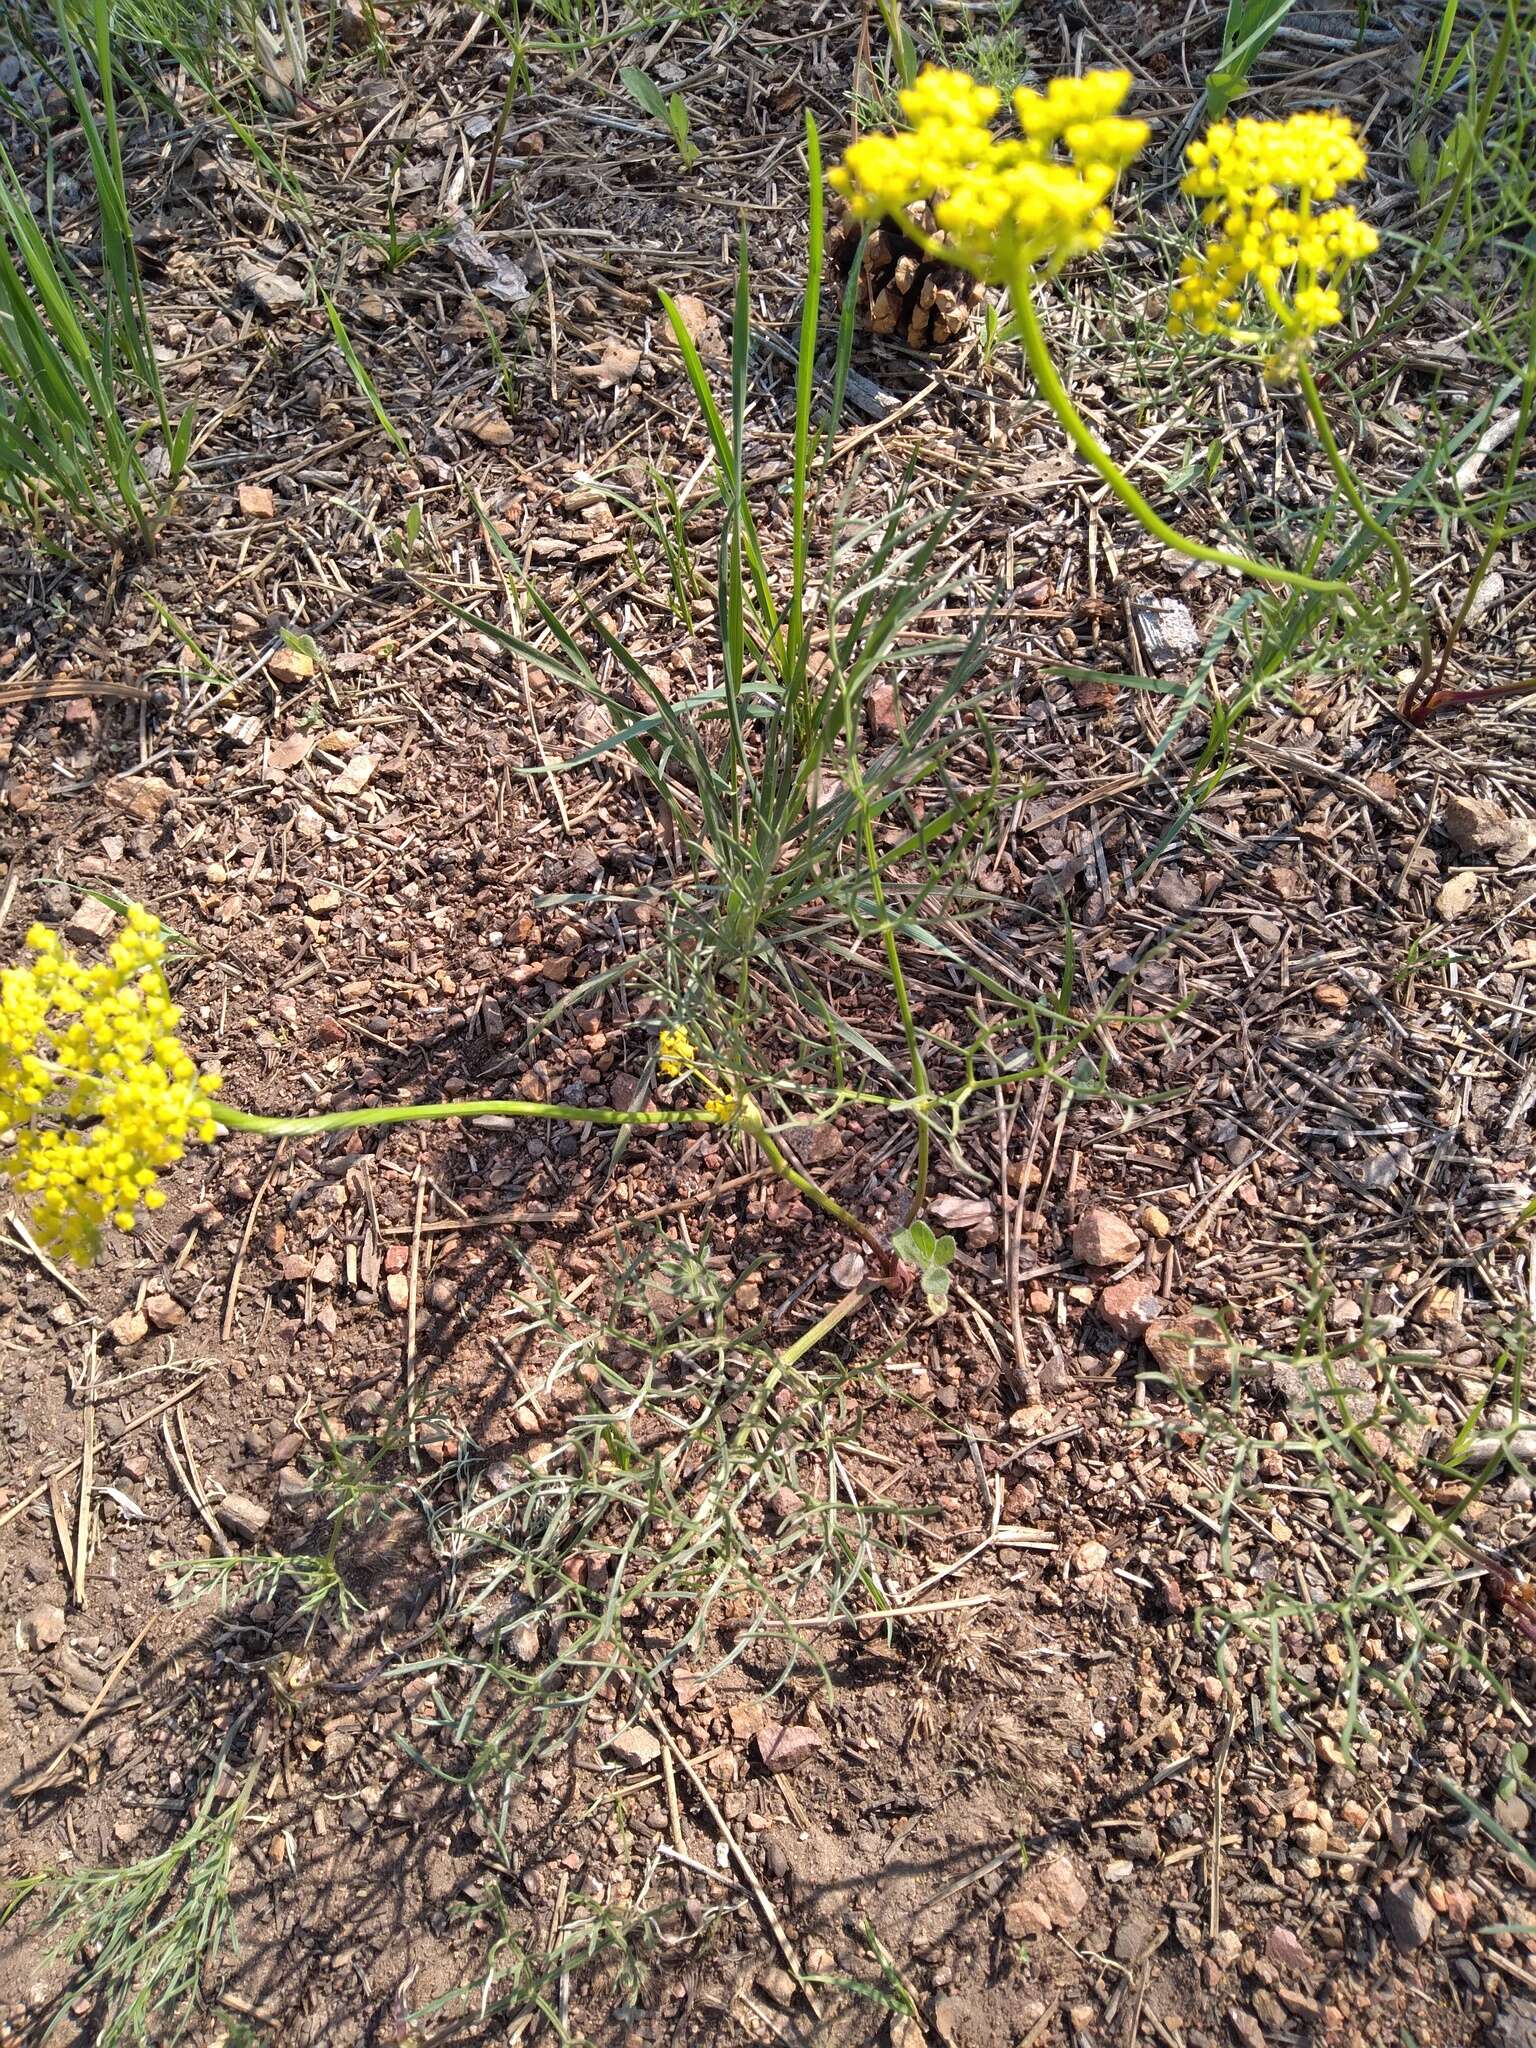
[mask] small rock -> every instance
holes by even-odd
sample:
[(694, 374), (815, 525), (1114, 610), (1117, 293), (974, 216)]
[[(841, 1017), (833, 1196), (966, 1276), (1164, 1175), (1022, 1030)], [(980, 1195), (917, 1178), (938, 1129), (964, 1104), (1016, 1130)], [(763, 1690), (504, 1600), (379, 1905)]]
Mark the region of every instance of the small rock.
[(63, 1610), (57, 1606), (45, 1604), (36, 1607), (23, 1617), (20, 1624), (21, 1643), (27, 1650), (35, 1652), (51, 1648), (63, 1641), (66, 1625), (66, 1618)]
[(384, 1288), (385, 1295), (391, 1309), (398, 1313), (404, 1313), (408, 1307), (410, 1294), (408, 1276), (401, 1272), (392, 1272), (385, 1275)]
[(265, 780), (280, 780), (302, 765), (314, 749), (313, 735), (297, 733), (270, 742), (266, 751), (263, 774)]
[(1206, 1383), (1224, 1369), (1230, 1354), (1230, 1342), (1215, 1317), (1205, 1311), (1196, 1310), (1178, 1316), (1156, 1319), (1143, 1334), (1148, 1353), (1162, 1370), (1194, 1384)]
[(344, 50), (355, 53), (368, 48), (372, 40), (373, 32), (367, 13), (357, 0), (342, 0), (334, 15), (333, 32), (337, 45)]
[(1073, 1256), (1083, 1264), (1108, 1268), (1121, 1263), (1141, 1252), (1141, 1242), (1133, 1227), (1111, 1209), (1096, 1204), (1089, 1208), (1074, 1226), (1072, 1236)]
[(1090, 1576), (1103, 1570), (1107, 1563), (1109, 1554), (1106, 1546), (1099, 1541), (1087, 1541), (1080, 1545), (1074, 1555), (1074, 1568), (1079, 1576)]
[(822, 1164), (838, 1156), (843, 1150), (843, 1138), (833, 1124), (817, 1120), (802, 1120), (789, 1125), (778, 1133), (783, 1146), (800, 1165), (807, 1166)]
[(246, 260), (237, 268), (237, 281), (242, 291), (267, 315), (272, 316), (302, 305), (306, 298), (306, 287), (297, 280), (269, 266)]
[(1175, 914), (1184, 914), (1198, 907), (1203, 899), (1203, 893), (1198, 883), (1176, 868), (1168, 868), (1160, 874), (1154, 888), (1154, 895), (1160, 906)]
[(1267, 1958), (1279, 1968), (1304, 1975), (1313, 1968), (1313, 1959), (1306, 1948), (1290, 1929), (1276, 1925), (1270, 1927), (1265, 1936), (1265, 1951)]
[(1435, 1927), (1435, 1914), (1425, 1899), (1411, 1884), (1401, 1882), (1383, 1887), (1380, 1894), (1381, 1907), (1395, 1946), (1403, 1954), (1414, 1952), (1428, 1940)]
[(421, 1453), (433, 1463), (441, 1466), (451, 1462), (458, 1457), (460, 1447), (457, 1437), (438, 1425), (427, 1424), (419, 1431), (418, 1440)]
[(754, 1740), (759, 1759), (767, 1770), (776, 1775), (796, 1769), (822, 1748), (822, 1736), (813, 1728), (799, 1724), (771, 1724), (758, 1730)]
[(1099, 1312), (1114, 1334), (1126, 1341), (1136, 1341), (1161, 1317), (1162, 1303), (1150, 1280), (1144, 1277), (1130, 1276), (1104, 1289), (1099, 1298)]
[(866, 699), (866, 710), (872, 734), (876, 740), (888, 740), (897, 736), (902, 728), (902, 718), (895, 685), (888, 683), (880, 683), (873, 686)]
[(792, 2009), (797, 1996), (797, 1988), (794, 1978), (782, 1968), (770, 1966), (759, 1969), (756, 1974), (757, 1983), (768, 1997), (783, 2010)]
[(96, 897), (86, 896), (75, 906), (66, 928), (66, 935), (74, 944), (92, 944), (105, 939), (112, 931), (117, 921), (115, 912)]
[(963, 2030), (964, 2009), (959, 2000), (951, 1995), (943, 1995), (936, 2000), (933, 2009), (933, 2030), (945, 2048), (963, 2048), (964, 2037)]
[(144, 1313), (155, 1330), (164, 1332), (178, 1327), (186, 1321), (186, 1311), (182, 1304), (168, 1293), (160, 1292), (148, 1295), (144, 1303)]
[(634, 1769), (644, 1768), (656, 1763), (662, 1753), (662, 1745), (658, 1738), (646, 1728), (634, 1726), (618, 1730), (604, 1746), (621, 1762)]
[(1051, 1920), (1049, 1912), (1041, 1901), (1022, 1895), (1009, 1901), (1004, 1910), (1004, 1929), (1009, 1938), (1015, 1940), (1031, 1939), (1051, 1931)]
[(310, 1497), (312, 1490), (304, 1473), (295, 1465), (288, 1463), (282, 1466), (277, 1475), (277, 1488), (279, 1501), (290, 1506)]
[(1446, 834), (1463, 854), (1495, 853), (1509, 836), (1512, 821), (1508, 813), (1490, 801), (1462, 795), (1454, 795), (1448, 799), (1441, 822)]
[(252, 1542), (257, 1540), (265, 1530), (270, 1519), (269, 1511), (240, 1493), (228, 1493), (214, 1507), (214, 1515), (220, 1525), (240, 1540)]
[(859, 1252), (851, 1250), (842, 1255), (831, 1267), (831, 1277), (835, 1285), (846, 1292), (854, 1290), (862, 1284), (867, 1271), (866, 1262)]
[(471, 416), (464, 423), (464, 430), (484, 446), (499, 449), (511, 446), (515, 438), (514, 429), (501, 413), (493, 409), (487, 409)]
[(625, 1113), (642, 1101), (643, 1085), (640, 1077), (621, 1070), (616, 1070), (610, 1074), (608, 1083), (610, 1100), (614, 1108)]
[(800, 1511), (803, 1505), (800, 1497), (789, 1485), (783, 1485), (774, 1490), (764, 1504), (766, 1514), (775, 1528), (780, 1528)]
[(926, 2048), (926, 2035), (920, 2022), (909, 2014), (899, 2013), (891, 2017), (888, 2029), (890, 2048)]
[(1494, 1817), (1499, 1824), (1512, 1834), (1523, 1836), (1530, 1825), (1531, 1810), (1527, 1801), (1518, 1795), (1501, 1793), (1496, 1796), (1493, 1803)]
[(1479, 626), (1488, 613), (1503, 600), (1507, 581), (1500, 571), (1494, 570), (1483, 577), (1465, 602), (1465, 612), (1461, 622), (1462, 630), (1469, 632)]
[(1165, 1930), (1159, 1917), (1149, 1914), (1132, 1914), (1117, 1929), (1113, 1944), (1113, 1953), (1116, 1960), (1126, 1963), (1140, 1962), (1162, 1943)]
[(1451, 876), (1436, 895), (1435, 904), (1438, 915), (1447, 922), (1454, 921), (1470, 908), (1478, 893), (1479, 879), (1473, 870), (1459, 870)]
[(1176, 1575), (1153, 1565), (1148, 1569), (1164, 1612), (1176, 1617), (1184, 1612), (1187, 1604), (1182, 1584)]
[(109, 1333), (118, 1348), (129, 1348), (143, 1341), (149, 1335), (149, 1324), (146, 1315), (137, 1308), (125, 1311), (112, 1321), (109, 1327)]
[(993, 1205), (987, 1199), (954, 1195), (941, 1195), (932, 1200), (928, 1207), (930, 1216), (947, 1231), (971, 1231), (994, 1221)]
[(1138, 1219), (1143, 1229), (1156, 1239), (1163, 1240), (1169, 1237), (1173, 1227), (1170, 1219), (1161, 1208), (1149, 1204), (1142, 1209)]
[(299, 1456), (305, 1448), (305, 1438), (298, 1430), (290, 1430), (273, 1443), (268, 1454), (268, 1462), (274, 1466), (291, 1465)]
[(1202, 648), (1200, 635), (1188, 607), (1180, 599), (1158, 595), (1134, 599), (1131, 608), (1136, 631), (1146, 662), (1154, 674), (1164, 674), (1187, 665), (1198, 657)]
[(1508, 1999), (1492, 2021), (1487, 2038), (1491, 2048), (1536, 2048), (1536, 2002), (1529, 1998)]
[(371, 779), (377, 767), (376, 758), (361, 749), (351, 757), (327, 785), (330, 794), (349, 797), (359, 796)]
[(269, 487), (251, 484), (241, 484), (238, 489), (239, 509), (244, 517), (267, 519), (275, 518), (276, 508), (274, 494)]
[(174, 794), (170, 784), (160, 777), (151, 775), (118, 778), (107, 784), (104, 792), (108, 801), (124, 811), (138, 823), (151, 824), (157, 820)]
[(315, 672), (316, 665), (313, 657), (303, 650), (283, 644), (274, 651), (267, 662), (267, 672), (271, 680), (282, 686), (295, 686), (309, 679)]
[(1029, 1884), (1029, 1891), (1045, 1910), (1053, 1927), (1063, 1928), (1074, 1924), (1088, 1907), (1089, 1897), (1070, 1851), (1063, 1851), (1044, 1860), (1036, 1867)]
[(1326, 1366), (1319, 1361), (1303, 1359), (1298, 1363), (1281, 1359), (1261, 1361), (1257, 1379), (1268, 1384), (1289, 1406), (1305, 1413), (1320, 1414), (1336, 1424), (1342, 1407), (1353, 1421), (1363, 1424), (1371, 1419), (1379, 1403), (1373, 1372), (1359, 1359), (1337, 1356)]
[(1244, 2048), (1267, 2048), (1267, 2036), (1257, 2019), (1245, 2009), (1235, 2006), (1229, 2009), (1228, 2018), (1233, 2033)]

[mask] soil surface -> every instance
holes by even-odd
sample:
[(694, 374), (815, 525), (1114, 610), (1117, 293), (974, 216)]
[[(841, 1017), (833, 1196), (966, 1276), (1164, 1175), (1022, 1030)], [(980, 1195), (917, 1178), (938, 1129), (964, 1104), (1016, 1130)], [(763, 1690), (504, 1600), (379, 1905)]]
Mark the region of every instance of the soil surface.
[[(966, 1042), (982, 973), (1063, 1021), (1064, 1071), (979, 1101), (935, 1164), (935, 1216), (960, 1238), (948, 1315), (875, 1285), (844, 1238), (727, 1135), (489, 1123), (218, 1143), (176, 1171), (167, 1208), (79, 1275), (37, 1257), (19, 1210), (0, 1237), (3, 1867), (13, 1876), (136, 1864), (229, 1814), (231, 1924), (188, 2038), (325, 2044), (505, 2040), (1006, 2044), (1536, 2041), (1529, 1811), (1509, 1771), (1530, 1719), (1531, 1650), (1478, 1556), (1426, 1553), (1413, 1600), (1339, 1627), (1359, 1526), (1306, 1447), (1349, 1406), (1308, 1360), (1399, 1406), (1349, 1468), (1362, 1493), (1510, 1398), (1508, 1345), (1532, 1302), (1535, 713), (1517, 704), (1405, 729), (1390, 668), (1319, 667), (1260, 703), (1200, 804), (1208, 712), (1177, 717), (1196, 657), (1164, 648), (1158, 621), (1220, 630), (1238, 588), (1159, 549), (1073, 461), (1012, 349), (977, 324), (939, 358), (865, 337), (836, 474), (858, 517), (879, 518), (904, 486), (964, 499), (902, 681), (907, 714), (938, 687), (937, 644), (987, 608), (988, 737), (1008, 799), (965, 856), (963, 914), (912, 971), (924, 1031)], [(595, 1107), (654, 1095), (658, 981), (620, 971), (665, 935), (676, 847), (644, 781), (601, 745), (609, 714), (450, 609), (515, 624), (507, 557), (575, 632), (600, 618), (673, 695), (707, 686), (717, 667), (707, 443), (656, 293), (678, 295), (712, 374), (721, 377), (739, 226), (752, 244), (752, 484), (782, 560), (794, 349), (805, 245), (804, 114), (836, 148), (862, 76), (859, 9), (771, 5), (534, 50), (522, 81), (483, 15), (427, 6), (378, 17), (385, 52), (322, 48), (309, 97), (272, 122), (285, 192), (213, 121), (135, 129), (130, 150), (153, 313), (171, 389), (198, 409), (193, 477), (152, 559), (67, 570), (10, 547), (0, 675), (0, 947), (41, 918), (99, 944), (101, 898), (145, 902), (174, 930), (186, 1039), (242, 1107), (273, 1111), (514, 1094)], [(1333, 489), (1304, 416), (1233, 358), (1139, 382), (1145, 318), (1168, 275), (1152, 228), (1051, 307), (1079, 403), (1200, 530), (1306, 515)], [(1359, 49), (1322, 14), (1258, 74), (1274, 105), (1342, 104), (1380, 136), (1373, 197), (1391, 219), (1411, 200), (1395, 149), (1429, 12)], [(1167, 158), (1215, 50), (1151, 7), (1087, 15), (1023, 7), (1012, 29), (1028, 73), (1125, 61)], [(676, 1443), (657, 1556), (706, 1498), (715, 1441), (757, 1445), (767, 1476), (725, 1513), (731, 1572), (706, 1598), (704, 1568), (639, 1586), (592, 1489)], [(3, 1930), (0, 2041), (102, 2039), (31, 1896)], [(909, 1124), (855, 1104), (807, 1140), (822, 1182), (880, 1231), (900, 1225), (912, 1164)], [(1402, 334), (1365, 475), (1384, 498), (1412, 465), (1414, 422), (1455, 400), (1454, 306)], [(1532, 662), (1518, 551), (1462, 665), (1479, 682)], [(1168, 1379), (1178, 1318), (1269, 1358), (1183, 1394)], [(1484, 1551), (1518, 1554), (1531, 1529), (1529, 1485), (1505, 1471), (1466, 1524)], [(700, 158), (690, 169), (618, 81), (627, 63), (684, 93)], [(1477, 548), (1426, 525), (1407, 536), (1427, 593), (1454, 611)], [(899, 1053), (889, 987), (850, 958), (839, 1012)], [(704, 582), (676, 602), (654, 476), (675, 485)], [(1286, 1681), (1271, 1713), (1268, 1643), (1217, 1639), (1278, 1584)], [(797, 1379), (763, 1385), (766, 1358), (857, 1295)], [(330, 293), (406, 452), (395, 448), (336, 345), (321, 293)], [(1353, 1650), (1371, 1667), (1358, 1721), (1344, 1705)], [(239, 1567), (264, 1554), (310, 1559), (303, 1579)], [(1245, 669), (1233, 637), (1215, 676), (1234, 695)]]

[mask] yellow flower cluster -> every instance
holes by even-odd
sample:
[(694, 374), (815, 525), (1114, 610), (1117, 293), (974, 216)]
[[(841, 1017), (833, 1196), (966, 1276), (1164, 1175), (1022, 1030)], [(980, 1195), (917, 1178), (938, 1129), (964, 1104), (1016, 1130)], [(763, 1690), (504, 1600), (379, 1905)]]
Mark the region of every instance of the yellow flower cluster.
[(736, 1099), (720, 1093), (721, 1082), (708, 1065), (700, 1065), (698, 1049), (685, 1029), (675, 1026), (667, 1026), (662, 1029), (659, 1042), (660, 1070), (663, 1076), (670, 1079), (691, 1073), (709, 1088), (702, 1106), (703, 1113), (722, 1122), (732, 1122), (739, 1111)]
[(659, 1042), (660, 1070), (664, 1077), (675, 1078), (681, 1075), (696, 1058), (696, 1048), (685, 1029), (669, 1026), (662, 1029)]
[(54, 933), (39, 924), (27, 933), (28, 963), (0, 971), (0, 1147), (0, 1175), (32, 1199), (33, 1226), (41, 1243), (83, 1264), (94, 1258), (107, 1222), (131, 1230), (140, 1205), (151, 1211), (163, 1203), (157, 1175), (181, 1156), (190, 1134), (207, 1143), (218, 1134), (208, 1097), (219, 1087), (217, 1076), (202, 1077), (175, 1035), (182, 1014), (169, 997), (163, 969), (165, 947), (158, 918), (133, 905), (106, 962), (92, 966), (71, 958)]
[(1339, 324), (1343, 317), (1339, 285), (1348, 267), (1375, 252), (1379, 237), (1350, 205), (1332, 204), (1341, 186), (1364, 176), (1367, 154), (1347, 116), (1311, 111), (1280, 121), (1241, 120), (1216, 124), (1188, 150), (1184, 192), (1202, 201), (1202, 218), (1211, 232), (1202, 253), (1186, 258), (1172, 299), (1170, 325), (1206, 334), (1225, 330), (1240, 333), (1254, 284), (1280, 339), (1266, 368), (1273, 378), (1288, 373), (1322, 329)]
[(1142, 151), (1151, 133), (1146, 123), (1118, 115), (1132, 80), (1123, 70), (1052, 80), (1043, 93), (1021, 87), (1012, 98), (1019, 135), (999, 136), (991, 125), (1001, 108), (1000, 94), (961, 71), (929, 68), (899, 97), (909, 130), (871, 135), (852, 144), (829, 180), (858, 219), (891, 217), (925, 243), (911, 210), (927, 202), (943, 241), (934, 251), (985, 281), (1000, 281), (1041, 266), (1053, 272), (1075, 255), (1101, 247), (1114, 225), (1106, 202), (1122, 169)]

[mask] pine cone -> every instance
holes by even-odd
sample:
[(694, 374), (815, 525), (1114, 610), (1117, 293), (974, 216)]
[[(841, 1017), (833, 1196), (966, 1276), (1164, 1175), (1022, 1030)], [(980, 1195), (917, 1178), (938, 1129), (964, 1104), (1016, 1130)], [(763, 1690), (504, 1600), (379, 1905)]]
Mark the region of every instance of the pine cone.
[[(869, 238), (859, 279), (857, 305), (862, 322), (876, 335), (893, 335), (914, 349), (939, 349), (954, 343), (965, 333), (982, 298), (983, 286), (965, 271), (932, 257), (898, 227), (886, 223), (876, 228)], [(851, 217), (840, 222), (830, 237), (828, 252), (839, 279), (845, 281), (857, 254), (862, 228)], [(931, 222), (920, 218), (920, 225), (931, 231)]]

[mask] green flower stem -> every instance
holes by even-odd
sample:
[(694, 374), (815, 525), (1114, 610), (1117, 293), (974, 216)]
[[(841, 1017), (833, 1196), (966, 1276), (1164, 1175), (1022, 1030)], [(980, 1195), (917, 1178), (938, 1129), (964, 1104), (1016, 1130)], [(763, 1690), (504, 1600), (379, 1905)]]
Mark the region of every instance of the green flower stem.
[(431, 1121), (445, 1121), (494, 1115), (612, 1127), (738, 1127), (753, 1141), (778, 1176), (867, 1245), (887, 1264), (890, 1254), (876, 1233), (789, 1160), (752, 1102), (744, 1097), (728, 1117), (707, 1109), (621, 1110), (507, 1099), (411, 1104), (290, 1116), (253, 1114), (216, 1101), (211, 1107), (212, 1119), (225, 1129), (275, 1138), (304, 1138), (346, 1130)]
[(889, 1265), (891, 1254), (877, 1234), (791, 1162), (772, 1134), (767, 1130), (754, 1104), (743, 1101), (737, 1119), (741, 1127), (753, 1140), (779, 1176), (872, 1249), (883, 1265)]
[(1353, 595), (1354, 585), (1347, 580), (1325, 579), (1204, 544), (1178, 531), (1163, 520), (1105, 451), (1074, 406), (1050, 353), (1034, 303), (1031, 273), (1020, 266), (1006, 280), (1024, 350), (1040, 393), (1051, 407), (1080, 456), (1106, 482), (1117, 497), (1152, 535), (1182, 555), (1216, 564), (1238, 575), (1330, 597)]
[[(872, 820), (860, 786), (862, 828), (868, 872), (882, 926), (883, 947), (901, 1021), (916, 1097), (927, 1098), (928, 1081), (899, 952), (886, 903), (873, 834)], [(926, 1112), (918, 1111), (917, 1154), (913, 1188), (902, 1228), (909, 1228), (920, 1212), (926, 1197), (930, 1158), (930, 1135)]]
[(1410, 563), (1398, 538), (1372, 511), (1339, 447), (1310, 368), (1304, 359), (1297, 359), (1297, 373), (1304, 400), (1333, 474), (1360, 523), (1385, 546), (1391, 555), (1399, 587), (1399, 598), (1405, 614), (1418, 615), (1418, 633), (1420, 644), (1421, 674), (1427, 669), (1431, 653), (1430, 625), (1415, 601)]
[(227, 1129), (274, 1137), (309, 1137), (339, 1131), (423, 1121), (444, 1121), (493, 1115), (610, 1126), (656, 1127), (719, 1124), (721, 1117), (703, 1109), (622, 1111), (605, 1108), (587, 1108), (522, 1100), (464, 1100), (423, 1104), (409, 1104), (291, 1116), (270, 1116), (243, 1111), (216, 1101), (211, 1106), (212, 1119)]

